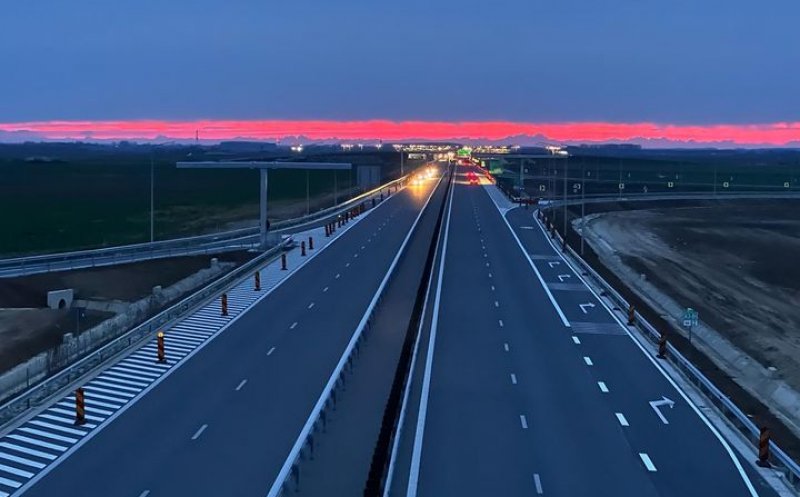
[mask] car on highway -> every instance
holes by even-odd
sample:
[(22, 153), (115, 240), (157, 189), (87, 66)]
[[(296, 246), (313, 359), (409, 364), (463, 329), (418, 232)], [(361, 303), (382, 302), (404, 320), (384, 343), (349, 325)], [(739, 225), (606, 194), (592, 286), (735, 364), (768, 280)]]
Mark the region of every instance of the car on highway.
[(471, 171), (467, 173), (467, 178), (470, 185), (478, 185), (479, 181), (477, 175), (473, 172)]

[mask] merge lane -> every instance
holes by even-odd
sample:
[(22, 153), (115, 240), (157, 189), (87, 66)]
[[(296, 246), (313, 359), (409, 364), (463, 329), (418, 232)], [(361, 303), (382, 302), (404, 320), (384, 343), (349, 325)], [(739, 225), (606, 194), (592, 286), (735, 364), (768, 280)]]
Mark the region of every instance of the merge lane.
[[(577, 338), (581, 355), (591, 358), (591, 366), (585, 367), (595, 385), (602, 382), (606, 391), (604, 396), (608, 409), (623, 416), (627, 423), (623, 432), (633, 451), (646, 453), (655, 470), (648, 474), (662, 495), (700, 496), (715, 495), (746, 496), (755, 494), (776, 495), (760, 477), (753, 482), (743, 476), (743, 467), (739, 456), (720, 441), (717, 434), (692, 407), (688, 401), (644, 353), (622, 327), (583, 284), (569, 290), (553, 290), (552, 285), (560, 282), (557, 275), (569, 275), (571, 281), (577, 283), (581, 281), (550, 244), (544, 232), (535, 225), (534, 212), (519, 208), (508, 212), (507, 218), (571, 324), (564, 332)], [(587, 312), (580, 310), (581, 303)]]
[(542, 492), (553, 495), (620, 495), (650, 496), (657, 495), (621, 432), (621, 428), (602, 400), (602, 394), (588, 379), (588, 374), (561, 322), (501, 218), (482, 188), (456, 185), (442, 287), (440, 311), (418, 485), (409, 495), (431, 496), (444, 495), (479, 495), (530, 496)]
[(262, 497), (268, 490), (391, 261), (427, 197), (429, 186), (401, 191), (352, 228), (227, 329), (191, 359), (27, 491), (28, 496), (76, 495), (86, 496), (137, 495), (149, 490), (149, 496), (184, 495), (203, 496), (229, 495)]

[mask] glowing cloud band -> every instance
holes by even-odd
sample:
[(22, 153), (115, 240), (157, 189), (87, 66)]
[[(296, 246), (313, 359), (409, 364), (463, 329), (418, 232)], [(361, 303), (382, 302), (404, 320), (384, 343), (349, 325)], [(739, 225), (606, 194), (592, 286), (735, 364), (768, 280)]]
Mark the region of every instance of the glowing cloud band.
[(129, 121), (59, 121), (0, 123), (0, 133), (25, 133), (47, 140), (148, 140), (157, 139), (192, 140), (197, 132), (202, 140), (220, 140), (243, 139), (272, 140), (299, 137), (314, 141), (337, 140), (351, 141), (382, 139), (386, 141), (417, 140), (441, 141), (454, 140), (506, 140), (512, 142), (520, 137), (538, 137), (559, 142), (618, 142), (642, 140), (660, 140), (680, 143), (782, 146), (800, 144), (800, 122), (739, 125), (731, 124), (707, 125), (680, 125), (649, 123), (613, 123), (595, 122), (535, 123), (495, 121), (479, 122), (393, 121), (385, 120), (349, 121), (314, 120), (207, 120), (185, 121), (133, 120)]

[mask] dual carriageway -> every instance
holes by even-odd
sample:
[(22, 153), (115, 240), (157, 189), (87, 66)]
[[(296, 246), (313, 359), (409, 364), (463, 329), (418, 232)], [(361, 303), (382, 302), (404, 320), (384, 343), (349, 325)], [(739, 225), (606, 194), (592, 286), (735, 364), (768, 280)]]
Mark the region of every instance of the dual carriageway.
[[(262, 268), (263, 292), (254, 292), (248, 279), (229, 291), (230, 316), (220, 317), (216, 301), (206, 304), (166, 330), (167, 365), (157, 364), (154, 341), (96, 372), (84, 382), (88, 423), (73, 425), (74, 395), (65, 395), (24, 417), (0, 435), (0, 496), (250, 496), (310, 494), (321, 472), (305, 471), (291, 458), (314, 412), (373, 302), (395, 268), (421, 267), (433, 236), (435, 252), (430, 274), (390, 281), (366, 344), (351, 366), (353, 378), (381, 340), (393, 338), (408, 322), (404, 306), (415, 296), (391, 287), (403, 284), (415, 289), (413, 278), (426, 278), (426, 296), (384, 492), (393, 496), (491, 495), (616, 496), (777, 496), (747, 453), (740, 453), (597, 296), (554, 247), (530, 210), (516, 208), (472, 169), (459, 167), (453, 174), (421, 181), (398, 192), (327, 239), (319, 226), (295, 236), (313, 236), (318, 246), (304, 258), (295, 249), (288, 253), (290, 271), (282, 271), (276, 259)], [(333, 467), (338, 481), (336, 495), (361, 495), (367, 468), (335, 453), (372, 454), (375, 430), (366, 414), (349, 436), (340, 436), (351, 405), (384, 405), (386, 388), (361, 391), (355, 387), (341, 389), (335, 420), (316, 434), (316, 465)], [(438, 234), (432, 221), (442, 212)], [(380, 315), (395, 312), (391, 321)]]

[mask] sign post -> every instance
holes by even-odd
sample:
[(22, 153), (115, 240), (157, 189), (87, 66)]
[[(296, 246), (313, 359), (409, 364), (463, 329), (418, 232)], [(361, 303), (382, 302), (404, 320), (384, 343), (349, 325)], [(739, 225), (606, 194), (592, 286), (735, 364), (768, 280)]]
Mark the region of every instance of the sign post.
[(690, 344), (692, 340), (692, 329), (698, 325), (699, 313), (695, 310), (691, 308), (687, 308), (684, 313), (682, 323), (684, 327), (688, 329), (688, 335)]

